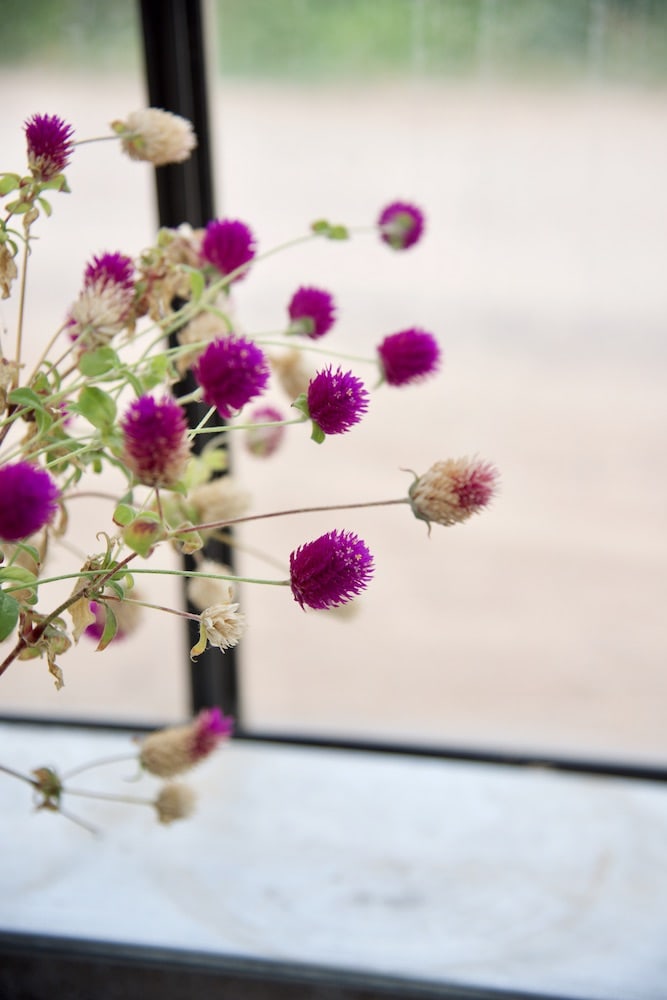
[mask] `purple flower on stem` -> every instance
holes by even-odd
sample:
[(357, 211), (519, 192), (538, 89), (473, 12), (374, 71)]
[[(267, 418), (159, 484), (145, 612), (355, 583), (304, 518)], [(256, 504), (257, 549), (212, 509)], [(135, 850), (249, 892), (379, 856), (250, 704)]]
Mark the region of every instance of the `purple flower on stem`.
[(264, 390), (269, 379), (270, 371), (265, 355), (259, 347), (250, 340), (240, 337), (228, 336), (213, 341), (200, 356), (192, 371), (203, 392), (203, 398), (211, 406), (215, 406), (221, 417), (227, 418)]
[(387, 383), (394, 386), (401, 386), (421, 380), (437, 370), (441, 357), (439, 345), (432, 334), (417, 328), (411, 328), (406, 330), (387, 336), (377, 348), (383, 376)]
[(73, 128), (57, 115), (47, 115), (35, 114), (24, 123), (27, 145), (29, 169), (37, 181), (47, 182), (62, 172), (69, 162), (73, 149)]
[[(263, 458), (272, 455), (278, 448), (284, 436), (285, 426), (279, 423), (284, 419), (282, 414), (275, 406), (267, 405), (256, 407), (249, 416), (248, 423), (250, 424), (245, 435), (245, 444), (248, 451), (255, 456)], [(262, 426), (267, 424), (275, 424), (275, 426)]]
[(84, 274), (84, 288), (95, 286), (102, 288), (110, 284), (119, 286), (126, 289), (133, 289), (134, 281), (134, 265), (132, 259), (118, 252), (112, 253), (105, 252), (99, 256), (95, 256), (87, 265)]
[(374, 567), (373, 558), (365, 543), (351, 532), (333, 530), (302, 546), (290, 554), (290, 583), (293, 596), (302, 608), (327, 609), (347, 603), (365, 589), (372, 576)]
[(325, 434), (339, 434), (347, 431), (360, 420), (363, 414), (367, 411), (369, 395), (362, 381), (350, 372), (343, 372), (339, 366), (335, 372), (329, 366), (316, 374), (310, 381), (306, 395), (308, 414), (316, 426)]
[[(223, 275), (228, 275), (250, 263), (256, 254), (255, 237), (247, 225), (239, 220), (222, 219), (208, 222), (202, 239), (200, 253), (203, 261), (212, 265)], [(235, 281), (245, 277), (246, 267), (243, 272), (235, 276)]]
[(159, 401), (147, 395), (139, 398), (131, 404), (121, 423), (124, 439), (123, 460), (140, 482), (152, 486), (172, 486), (182, 477), (190, 455), (190, 445), (187, 439), (187, 423), (182, 407), (169, 397)]
[(395, 250), (405, 250), (416, 244), (421, 237), (424, 229), (424, 214), (418, 207), (410, 203), (397, 201), (390, 204), (383, 209), (378, 219), (381, 239)]
[(291, 322), (289, 333), (306, 335), (314, 339), (321, 337), (331, 329), (335, 322), (336, 312), (333, 297), (326, 291), (312, 287), (300, 287), (294, 294), (288, 306), (288, 312)]
[(48, 472), (28, 462), (22, 461), (0, 467), (0, 539), (7, 541), (17, 541), (28, 537), (38, 531), (51, 520), (57, 509), (58, 489)]

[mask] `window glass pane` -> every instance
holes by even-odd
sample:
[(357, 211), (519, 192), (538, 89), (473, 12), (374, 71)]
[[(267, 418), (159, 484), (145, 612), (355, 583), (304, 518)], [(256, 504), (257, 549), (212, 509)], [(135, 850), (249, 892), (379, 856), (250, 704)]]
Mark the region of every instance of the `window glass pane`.
[[(0, 57), (2, 92), (12, 98), (4, 103), (0, 139), (4, 170), (25, 171), (24, 121), (35, 113), (59, 115), (74, 126), (76, 140), (109, 134), (109, 123), (146, 104), (137, 4), (129, 0), (106, 4), (93, 0), (57, 2), (4, 3)], [(53, 216), (41, 220), (28, 269), (25, 360), (35, 362), (80, 290), (85, 265), (96, 254), (118, 251), (135, 256), (154, 239), (156, 224), (153, 169), (149, 165), (131, 162), (110, 142), (77, 147), (66, 175), (73, 193), (52, 195)], [(79, 646), (61, 658), (65, 687), (57, 692), (44, 660), (14, 662), (0, 681), (0, 712), (71, 717), (151, 720), (182, 715), (188, 703), (186, 641), (177, 619), (164, 616), (147, 621), (136, 637), (115, 641), (104, 653), (94, 654), (95, 643), (84, 637)], [(100, 551), (96, 531), (113, 531), (111, 501), (91, 498), (71, 501), (68, 543), (52, 543), (46, 569), (51, 577), (79, 570), (84, 553)], [(14, 350), (16, 296), (0, 303), (4, 351), (7, 356)], [(72, 581), (44, 586), (38, 608), (48, 612), (72, 591)], [(169, 605), (180, 603), (180, 588), (159, 578), (151, 586), (151, 599)], [(111, 481), (101, 476), (80, 489), (104, 490)], [(173, 563), (167, 553), (161, 565)]]
[[(216, 6), (219, 53), (215, 121), (224, 213), (252, 224), (264, 249), (300, 233), (317, 217), (363, 226), (374, 221), (381, 206), (397, 198), (412, 199), (428, 212), (424, 244), (400, 256), (369, 235), (348, 244), (306, 245), (260, 264), (235, 293), (239, 321), (248, 331), (272, 331), (284, 325), (286, 304), (298, 284), (319, 285), (335, 293), (341, 315), (324, 348), (370, 357), (384, 335), (416, 324), (437, 334), (446, 357), (440, 378), (415, 387), (377, 391), (365, 420), (348, 434), (315, 446), (304, 427), (293, 427), (283, 452), (263, 462), (236, 450), (235, 472), (254, 495), (254, 511), (396, 497), (435, 460), (476, 453), (498, 464), (503, 486), (491, 510), (463, 526), (426, 530), (403, 506), (266, 521), (237, 532), (240, 542), (279, 561), (280, 570), (252, 554), (239, 555), (248, 576), (284, 576), (290, 549), (334, 527), (359, 532), (376, 555), (377, 575), (352, 617), (303, 613), (282, 588), (243, 587), (242, 603), (251, 623), (241, 648), (241, 682), (248, 723), (259, 729), (300, 731), (464, 745), (666, 760), (664, 729), (667, 571), (664, 443), (667, 415), (665, 338), (667, 221), (665, 98), (666, 13), (663, 4), (614, 2), (560, 4), (535, 0), (219, 0)], [(358, 365), (356, 373), (373, 381), (373, 367)]]

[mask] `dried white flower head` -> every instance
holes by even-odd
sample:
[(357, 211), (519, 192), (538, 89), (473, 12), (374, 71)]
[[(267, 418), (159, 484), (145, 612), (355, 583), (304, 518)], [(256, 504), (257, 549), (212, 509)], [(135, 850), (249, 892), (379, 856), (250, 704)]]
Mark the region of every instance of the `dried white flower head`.
[(416, 478), (409, 490), (410, 505), (417, 518), (447, 526), (462, 522), (488, 505), (496, 489), (497, 471), (490, 463), (468, 458), (436, 462), (424, 475)]
[(202, 345), (194, 348), (186, 353), (179, 355), (176, 363), (178, 372), (182, 375), (193, 365), (205, 348), (208, 343), (217, 338), (228, 334), (230, 329), (228, 324), (219, 316), (206, 310), (198, 315), (177, 333), (178, 341), (181, 346), (186, 346), (191, 344)]
[(230, 520), (242, 516), (249, 509), (251, 497), (249, 493), (239, 488), (232, 476), (224, 475), (195, 488), (188, 497), (188, 501), (192, 508), (197, 523), (210, 523)]
[(245, 615), (238, 612), (239, 604), (231, 601), (232, 592), (230, 587), (228, 593), (228, 601), (206, 608), (201, 615), (201, 621), (207, 640), (210, 645), (224, 650), (235, 646), (244, 634), (246, 625)]
[[(187, 597), (191, 604), (201, 612), (215, 604), (223, 604), (232, 598), (233, 589), (229, 580), (214, 579), (209, 577), (193, 577), (188, 580), (187, 587)], [(203, 560), (197, 567), (198, 572), (215, 574), (219, 576), (233, 576), (233, 570), (229, 566), (209, 560)]]
[(192, 788), (182, 783), (170, 783), (161, 789), (154, 804), (156, 809), (159, 822), (163, 824), (169, 824), (178, 820), (188, 818), (194, 811), (196, 798)]
[(281, 355), (270, 357), (270, 365), (283, 390), (291, 401), (296, 400), (301, 394), (306, 393), (313, 373), (307, 369), (304, 363), (302, 351), (293, 349)]
[(188, 159), (197, 142), (191, 123), (187, 120), (164, 110), (155, 108), (148, 108), (130, 113), (124, 121), (115, 121), (110, 125), (121, 137), (123, 150), (133, 159), (150, 162), (157, 167), (172, 163), (180, 163)]
[(193, 721), (186, 725), (169, 727), (151, 733), (142, 740), (139, 753), (139, 764), (149, 773), (162, 778), (172, 778), (189, 770), (200, 761), (204, 759), (223, 741), (230, 737), (233, 729), (233, 720), (216, 708), (202, 710)]
[(0, 243), (0, 287), (3, 299), (9, 298), (11, 293), (11, 285), (17, 276), (17, 269), (14, 257), (6, 243)]

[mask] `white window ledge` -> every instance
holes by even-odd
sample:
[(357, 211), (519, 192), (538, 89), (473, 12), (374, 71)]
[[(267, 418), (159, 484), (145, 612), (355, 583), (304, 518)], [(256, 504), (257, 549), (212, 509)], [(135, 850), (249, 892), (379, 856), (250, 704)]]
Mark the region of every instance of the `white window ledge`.
[[(56, 814), (34, 813), (29, 787), (0, 773), (0, 834), (4, 848), (0, 920), (2, 930), (323, 966), (461, 985), (532, 992), (581, 1000), (663, 1000), (667, 995), (667, 787), (647, 782), (400, 756), (233, 742), (191, 774), (200, 805), (194, 818), (165, 828), (156, 823), (152, 811), (70, 797), (66, 807), (104, 830), (97, 838)], [(132, 745), (123, 733), (0, 724), (0, 762), (23, 772), (47, 764), (65, 771), (93, 758), (121, 754)], [(134, 767), (130, 764), (81, 775), (72, 786), (140, 795), (153, 792), (148, 778), (133, 784)]]

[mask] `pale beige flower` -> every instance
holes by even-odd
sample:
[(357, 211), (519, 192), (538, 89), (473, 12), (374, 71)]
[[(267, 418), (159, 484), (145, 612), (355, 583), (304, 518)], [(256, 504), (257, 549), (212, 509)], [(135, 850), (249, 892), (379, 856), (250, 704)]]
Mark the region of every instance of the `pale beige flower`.
[(186, 119), (161, 109), (147, 108), (130, 113), (124, 121), (114, 121), (111, 126), (121, 137), (123, 150), (133, 159), (150, 162), (157, 167), (172, 163), (180, 163), (188, 159), (197, 142), (191, 123)]
[(192, 270), (201, 267), (200, 249), (203, 229), (194, 229), (186, 223), (176, 229), (164, 228), (159, 231), (157, 244), (143, 252), (140, 263), (138, 287), (141, 291), (137, 305), (138, 315), (148, 314), (157, 322), (174, 311), (174, 303), (191, 298), (192, 286)]
[(11, 293), (11, 284), (16, 278), (18, 273), (14, 257), (6, 242), (0, 244), (0, 287), (2, 290), (2, 299), (8, 299)]
[(270, 365), (282, 388), (292, 402), (302, 394), (306, 393), (313, 373), (307, 369), (304, 363), (302, 352), (297, 349), (293, 349), (281, 355), (270, 357)]
[(181, 346), (187, 346), (191, 344), (204, 345), (195, 347), (190, 351), (178, 356), (176, 363), (177, 370), (181, 376), (193, 365), (205, 348), (208, 343), (215, 339), (229, 334), (231, 326), (215, 313), (204, 310), (178, 332), (178, 341)]
[(206, 608), (201, 615), (201, 621), (209, 644), (223, 650), (235, 646), (243, 636), (246, 626), (245, 615), (238, 612), (239, 604), (231, 601), (232, 590), (229, 586), (228, 598), (225, 602)]
[(116, 282), (105, 282), (101, 281), (84, 288), (70, 310), (70, 322), (67, 332), (74, 338), (81, 338), (85, 348), (89, 350), (108, 344), (111, 339), (125, 328), (133, 325), (132, 317), (133, 289)]
[[(233, 588), (230, 580), (216, 579), (209, 577), (193, 577), (188, 580), (187, 587), (187, 597), (191, 604), (201, 612), (215, 604), (222, 604), (231, 599), (233, 595)], [(203, 573), (210, 573), (222, 576), (234, 575), (231, 567), (211, 560), (203, 560), (197, 567), (197, 571)]]
[(172, 778), (187, 771), (204, 759), (222, 742), (230, 737), (233, 727), (232, 717), (223, 716), (218, 708), (202, 709), (190, 723), (184, 725), (168, 727), (151, 733), (140, 742), (139, 763), (149, 773), (162, 778)]
[(197, 523), (209, 523), (232, 520), (243, 515), (249, 508), (251, 500), (250, 494), (246, 491), (242, 490), (231, 476), (225, 475), (195, 488), (188, 497), (188, 501), (193, 510)]
[(170, 783), (161, 789), (154, 804), (156, 808), (159, 822), (163, 824), (169, 824), (180, 819), (188, 818), (194, 812), (196, 799), (195, 793), (190, 787), (182, 783)]
[(437, 462), (423, 475), (416, 478), (409, 490), (410, 503), (415, 516), (426, 521), (448, 526), (465, 521), (473, 514), (482, 510), (490, 501), (495, 491), (497, 482), (497, 470), (489, 463), (465, 457)]

